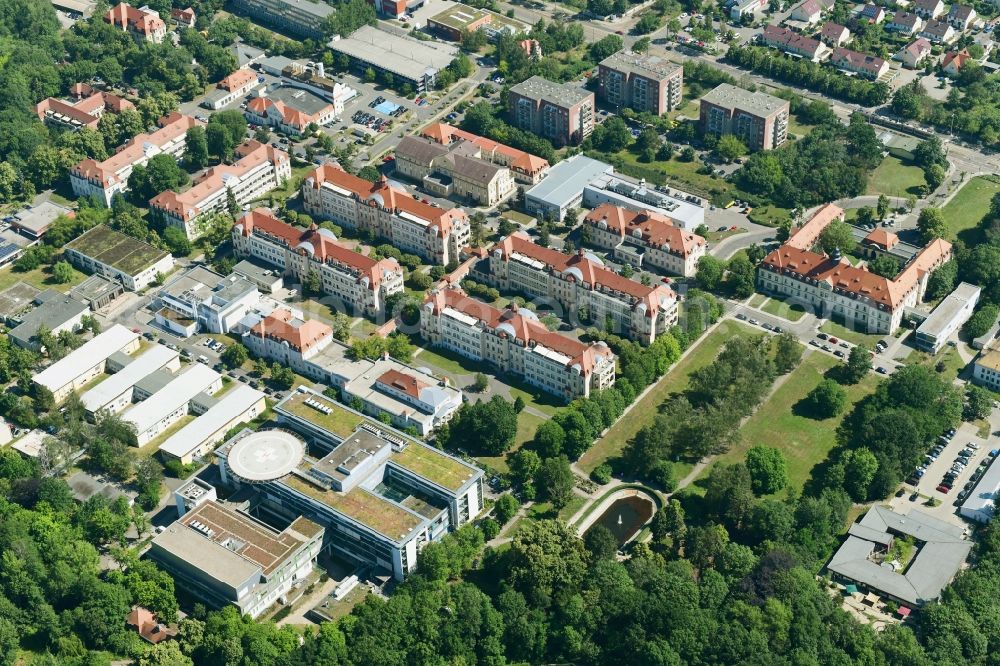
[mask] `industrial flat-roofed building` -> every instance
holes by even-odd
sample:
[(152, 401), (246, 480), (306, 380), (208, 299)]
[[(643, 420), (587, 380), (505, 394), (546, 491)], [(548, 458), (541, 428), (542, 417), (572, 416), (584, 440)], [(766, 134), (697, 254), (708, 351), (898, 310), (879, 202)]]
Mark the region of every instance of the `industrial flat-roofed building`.
[[(963, 528), (940, 520), (918, 510), (913, 510), (904, 515), (882, 506), (873, 506), (860, 521), (850, 525), (847, 538), (827, 565), (827, 569), (842, 581), (860, 586), (887, 597), (900, 604), (913, 608), (938, 599), (943, 588), (949, 583), (965, 562), (973, 544), (963, 537)], [(895, 538), (910, 538), (916, 543), (916, 552), (903, 573), (899, 572), (886, 559)]]
[(61, 215), (71, 218), (75, 217), (75, 211), (51, 201), (44, 201), (37, 204), (25, 207), (14, 214), (10, 225), (23, 235), (31, 239), (39, 239), (44, 235), (55, 220)]
[(595, 125), (595, 94), (571, 83), (556, 83), (539, 76), (534, 76), (510, 88), (508, 95), (508, 114), (513, 126), (551, 140), (557, 146), (578, 144), (591, 134)]
[(431, 344), (443, 347), (472, 360), (484, 362), (504, 372), (520, 376), (527, 382), (567, 401), (580, 397), (588, 397), (593, 392), (610, 388), (615, 382), (615, 357), (604, 342), (587, 344), (547, 329), (530, 310), (513, 307), (503, 311), (468, 296), (457, 286), (433, 290), (427, 296), (421, 310), (420, 335)]
[[(209, 396), (222, 388), (221, 375), (205, 365), (196, 362), (182, 372), (170, 376), (152, 393), (122, 413), (122, 419), (135, 427), (137, 446), (143, 446), (165, 431), (172, 425), (188, 414), (192, 402), (202, 394)], [(204, 403), (215, 403), (210, 399)]]
[(248, 423), (261, 414), (266, 408), (264, 393), (246, 385), (241, 384), (230, 390), (206, 411), (172, 435), (160, 445), (159, 452), (166, 458), (176, 458), (183, 464), (189, 464), (196, 458), (204, 457), (217, 444), (222, 441), (227, 432), (241, 423)]
[(119, 283), (128, 291), (141, 291), (156, 281), (158, 275), (165, 275), (173, 269), (174, 261), (170, 253), (114, 230), (107, 226), (101, 225), (92, 228), (69, 243), (64, 248), (64, 255), (75, 266), (82, 271), (99, 275)]
[(303, 282), (313, 273), (318, 273), (324, 294), (336, 297), (355, 311), (373, 319), (385, 314), (388, 296), (404, 291), (402, 268), (394, 258), (374, 259), (357, 252), (338, 242), (331, 230), (314, 227), (304, 232), (274, 217), (268, 209), (259, 208), (247, 213), (233, 225), (232, 241), (235, 254), (239, 257), (250, 257), (274, 266), (283, 273)]
[(491, 40), (498, 38), (502, 34), (516, 35), (520, 33), (529, 34), (533, 26), (524, 22), (497, 13), (488, 9), (479, 9), (460, 3), (447, 3), (449, 8), (427, 19), (427, 29), (453, 41), (460, 41), (463, 32), (483, 31)]
[(368, 229), (377, 236), (384, 238), (402, 251), (417, 254), (436, 264), (443, 265), (458, 261), (460, 252), (469, 242), (470, 226), (465, 213), (459, 208), (445, 209), (425, 203), (403, 191), (391, 186), (385, 178), (373, 183), (348, 173), (336, 165), (326, 164), (319, 167), (305, 178), (302, 187), (303, 206), (309, 214), (320, 219), (332, 220), (337, 225), (360, 230)]
[(192, 187), (179, 194), (169, 190), (159, 194), (150, 200), (150, 208), (161, 216), (165, 224), (181, 229), (189, 239), (196, 239), (205, 233), (208, 224), (215, 214), (225, 211), (231, 194), (238, 205), (243, 205), (280, 186), (291, 177), (291, 164), (288, 154), (271, 146), (249, 139), (234, 150), (239, 159), (232, 165), (221, 164), (210, 168), (195, 179)]
[(691, 231), (705, 223), (705, 210), (708, 204), (703, 198), (665, 186), (653, 186), (644, 180), (637, 181), (614, 173), (607, 173), (594, 178), (583, 189), (582, 203), (585, 207), (594, 208), (609, 204), (622, 208), (659, 215), (671, 219), (677, 227)]
[(215, 501), (206, 501), (189, 511), (152, 540), (149, 556), (169, 573), (185, 591), (203, 600), (216, 609), (232, 604), (243, 614), (255, 618), (276, 602), (284, 602), (292, 589), (301, 585), (312, 571), (320, 551), (324, 535), (323, 527), (303, 517), (298, 517), (286, 528), (280, 532), (244, 513), (239, 512)]
[(165, 346), (157, 344), (141, 354), (133, 357), (123, 353), (116, 353), (108, 359), (105, 371), (112, 374), (81, 396), (81, 401), (90, 416), (94, 416), (99, 412), (117, 413), (132, 404), (135, 385), (156, 371), (176, 372), (180, 367), (179, 352), (172, 350)]
[[(243, 431), (216, 451), (218, 463), (224, 484), (252, 488), (261, 500), (260, 509), (287, 518), (304, 514), (326, 529), (325, 547), (354, 563), (388, 573), (399, 581), (416, 568), (420, 551), (427, 544), (475, 519), (483, 507), (483, 471), (443, 452), (436, 450), (305, 387), (300, 387), (273, 408), (285, 430)], [(259, 456), (265, 451), (270, 452), (266, 462)]]
[(35, 376), (33, 382), (51, 391), (57, 403), (65, 399), (71, 392), (84, 386), (104, 372), (108, 358), (117, 353), (131, 354), (140, 347), (140, 335), (118, 324), (114, 324), (89, 341)]
[(228, 333), (248, 314), (257, 306), (260, 300), (260, 294), (255, 284), (237, 275), (223, 276), (204, 266), (197, 265), (172, 280), (157, 293), (156, 301), (159, 307), (154, 318), (158, 325), (180, 336), (188, 337), (201, 330), (213, 333)]
[(329, 44), (331, 51), (347, 56), (355, 69), (362, 71), (370, 67), (377, 72), (385, 72), (392, 75), (397, 84), (409, 83), (417, 93), (436, 87), (436, 73), (448, 67), (458, 54), (458, 47), (440, 42), (426, 42), (388, 32), (366, 24), (347, 37), (336, 36)]
[(604, 322), (611, 319), (615, 333), (648, 345), (677, 322), (678, 314), (677, 297), (671, 288), (661, 283), (648, 286), (620, 275), (609, 269), (594, 255), (580, 250), (572, 256), (538, 245), (522, 232), (516, 232), (498, 242), (490, 251), (486, 263), (488, 267), (487, 282), (506, 292), (522, 293), (534, 298), (552, 299), (557, 302), (565, 313), (576, 313), (585, 309), (593, 321)]
[(680, 106), (682, 101), (683, 67), (658, 55), (640, 54), (623, 50), (601, 61), (598, 68), (598, 97), (617, 108), (628, 107), (640, 112), (646, 111), (656, 115), (661, 115)]
[(590, 158), (582, 154), (578, 154), (555, 165), (544, 180), (525, 193), (525, 208), (528, 213), (541, 219), (550, 219), (562, 221), (568, 209), (578, 207), (583, 200), (585, 191), (589, 184), (596, 179), (613, 173), (614, 169), (612, 165)]
[(34, 300), (35, 308), (11, 318), (11, 323), (16, 325), (8, 331), (9, 340), (19, 347), (39, 352), (43, 346), (37, 335), (43, 330), (54, 336), (64, 331), (74, 332), (79, 329), (83, 318), (89, 310), (89, 306), (71, 296), (49, 289), (37, 295)]
[(638, 212), (605, 203), (589, 213), (583, 220), (589, 230), (592, 244), (612, 251), (615, 258), (641, 268), (655, 267), (667, 272), (688, 277), (694, 276), (698, 262), (706, 254), (707, 244), (705, 239), (674, 224), (672, 219), (647, 211)]
[(313, 2), (309, 0), (232, 0), (231, 4), (233, 8), (271, 26), (305, 38), (319, 39), (323, 37), (323, 22), (335, 12), (334, 7), (326, 2)]
[(982, 289), (978, 286), (962, 282), (941, 302), (916, 330), (914, 342), (918, 349), (934, 354), (938, 353), (948, 340), (971, 316), (979, 299)]
[(732, 134), (742, 140), (749, 149), (754, 151), (774, 149), (783, 144), (787, 138), (790, 105), (788, 101), (760, 92), (751, 92), (730, 84), (722, 83), (700, 99), (700, 124), (703, 132), (718, 135)]

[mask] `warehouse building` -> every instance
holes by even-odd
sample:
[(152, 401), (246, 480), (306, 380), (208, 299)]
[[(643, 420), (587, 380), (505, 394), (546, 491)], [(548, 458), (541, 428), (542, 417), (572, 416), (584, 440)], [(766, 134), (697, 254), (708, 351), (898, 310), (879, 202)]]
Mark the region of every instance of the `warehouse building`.
[(588, 157), (578, 154), (557, 164), (551, 168), (547, 177), (525, 193), (525, 208), (528, 213), (540, 219), (562, 220), (568, 209), (579, 207), (583, 200), (585, 190), (590, 183), (601, 176), (612, 174), (615, 168), (611, 165)]
[(412, 86), (415, 92), (419, 93), (436, 87), (436, 74), (449, 66), (458, 54), (458, 47), (440, 42), (426, 42), (384, 31), (376, 27), (365, 25), (347, 37), (335, 36), (329, 45), (332, 51), (347, 56), (356, 70), (363, 72), (370, 67), (377, 72), (387, 72), (393, 76), (397, 86), (406, 83)]
[(94, 417), (99, 412), (117, 413), (132, 404), (134, 388), (141, 380), (158, 371), (176, 372), (180, 367), (179, 353), (163, 345), (154, 345), (144, 352), (134, 357), (123, 353), (116, 353), (108, 359), (105, 371), (111, 375), (82, 395), (81, 400), (89, 416)]
[[(196, 363), (189, 366), (186, 370), (175, 375), (167, 375), (165, 381), (157, 382), (154, 374), (152, 383), (156, 389), (146, 396), (137, 404), (123, 412), (122, 419), (135, 427), (137, 446), (143, 446), (165, 431), (189, 412), (192, 402), (198, 400), (201, 405), (212, 405), (215, 401), (209, 396), (222, 388), (221, 375), (205, 365)], [(147, 376), (144, 381), (150, 381), (151, 377)], [(142, 397), (137, 392), (135, 397)]]

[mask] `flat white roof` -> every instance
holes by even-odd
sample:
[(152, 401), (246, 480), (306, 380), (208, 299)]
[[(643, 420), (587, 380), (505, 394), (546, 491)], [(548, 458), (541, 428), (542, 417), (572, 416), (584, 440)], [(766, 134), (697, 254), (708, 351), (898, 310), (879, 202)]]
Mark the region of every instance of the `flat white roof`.
[(923, 336), (931, 336), (937, 338), (944, 334), (949, 334), (950, 330), (956, 319), (963, 311), (971, 315), (971, 308), (964, 310), (971, 303), (973, 307), (978, 301), (981, 291), (981, 287), (967, 283), (962, 282), (940, 303), (918, 329), (917, 334)]
[(202, 445), (208, 438), (245, 412), (264, 397), (263, 393), (245, 384), (241, 384), (222, 397), (220, 401), (203, 414), (167, 439), (159, 448), (160, 451), (179, 458), (183, 458)]
[(121, 418), (134, 424), (138, 433), (143, 433), (158, 423), (168, 415), (186, 404), (199, 393), (204, 391), (221, 377), (217, 372), (202, 364), (192, 364), (187, 370), (179, 374), (162, 388), (150, 397), (127, 410)]
[(449, 306), (444, 308), (443, 312), (450, 317), (469, 326), (474, 326), (478, 324), (480, 320), (477, 318), (459, 311)]
[(96, 411), (105, 407), (125, 392), (132, 388), (138, 382), (153, 372), (163, 367), (179, 356), (178, 352), (172, 350), (163, 345), (157, 344), (139, 356), (119, 371), (84, 394), (81, 399), (87, 410)]
[(995, 502), (1000, 490), (1000, 463), (995, 462), (989, 466), (960, 508), (960, 515), (982, 522), (989, 522), (993, 517), (995, 510)]
[(40, 373), (35, 376), (34, 381), (54, 392), (66, 386), (91, 369), (136, 340), (140, 336), (120, 324), (115, 324)]

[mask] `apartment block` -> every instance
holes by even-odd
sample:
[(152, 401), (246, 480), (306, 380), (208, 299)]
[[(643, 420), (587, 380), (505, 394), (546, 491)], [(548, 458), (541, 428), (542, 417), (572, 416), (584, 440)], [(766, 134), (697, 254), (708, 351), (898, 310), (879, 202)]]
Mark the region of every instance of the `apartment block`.
[(303, 282), (313, 273), (318, 274), (325, 294), (339, 299), (344, 305), (344, 311), (352, 314), (361, 313), (370, 318), (379, 318), (387, 314), (386, 303), (388, 297), (405, 289), (403, 271), (394, 258), (376, 260), (340, 244), (332, 232), (315, 226), (303, 231), (275, 218), (268, 209), (258, 208), (246, 214), (234, 224), (232, 232), (233, 249), (237, 257), (254, 259), (278, 268), (281, 272)]
[(286, 521), (303, 514), (325, 528), (324, 547), (337, 556), (400, 581), (416, 568), (425, 545), (474, 520), (483, 509), (483, 471), (302, 386), (273, 407), (282, 429), (240, 433), (217, 451), (218, 466), (225, 485), (251, 491), (259, 511)]
[(518, 376), (528, 383), (569, 402), (578, 397), (588, 397), (595, 391), (611, 388), (615, 380), (615, 356), (603, 342), (587, 344), (547, 329), (531, 311), (514, 306), (503, 311), (468, 296), (458, 287), (447, 287), (428, 293), (421, 311), (420, 329), (422, 337), (433, 345), (442, 347), (472, 360), (485, 363), (501, 372)]
[(395, 172), (419, 182), (424, 189), (439, 196), (462, 198), (478, 205), (492, 207), (514, 194), (516, 189), (513, 173), (506, 167), (481, 158), (481, 150), (471, 142), (459, 141), (444, 145), (423, 137), (407, 136), (400, 141), (395, 150)]
[(281, 532), (247, 514), (216, 501), (207, 501), (200, 504), (155, 536), (150, 545), (149, 557), (173, 577), (177, 586), (216, 609), (232, 605), (242, 614), (255, 618), (275, 603), (287, 601), (289, 592), (305, 584), (317, 561), (324, 538), (324, 528), (300, 516)]
[(77, 83), (71, 89), (67, 99), (48, 98), (36, 104), (36, 115), (47, 125), (60, 129), (75, 131), (85, 127), (96, 130), (101, 117), (106, 112), (119, 113), (127, 109), (133, 109), (134, 105), (128, 100), (108, 92), (98, 91), (83, 83)]
[(448, 385), (447, 381), (433, 376), (428, 371), (416, 369), (389, 358), (353, 360), (347, 358), (348, 347), (332, 339), (332, 328), (321, 322), (297, 317), (287, 310), (277, 309), (243, 334), (243, 342), (254, 355), (286, 365), (300, 374), (326, 384), (336, 390), (344, 402), (359, 405), (360, 411), (390, 423), (402, 430), (411, 430), (423, 438), (450, 420), (462, 404), (462, 392)]
[(549, 139), (557, 146), (578, 144), (592, 133), (595, 123), (595, 95), (575, 85), (556, 83), (539, 76), (534, 76), (510, 88), (508, 96), (508, 112), (511, 123), (518, 128)]
[(324, 37), (323, 28), (324, 21), (335, 12), (334, 7), (326, 2), (313, 2), (309, 0), (232, 0), (231, 5), (234, 9), (268, 25), (294, 34), (303, 38), (320, 39)]
[[(309, 91), (299, 91), (298, 107), (285, 101), (268, 97), (256, 97), (249, 102), (244, 112), (248, 122), (272, 128), (278, 131), (294, 135), (301, 135), (312, 124), (323, 126), (333, 121), (338, 114), (335, 105)], [(295, 97), (294, 88), (278, 88), (279, 96)]]
[(105, 22), (128, 33), (137, 42), (161, 43), (166, 35), (166, 25), (157, 12), (147, 7), (135, 8), (125, 3), (121, 3), (109, 10), (104, 16)]
[(307, 213), (317, 218), (330, 220), (338, 225), (360, 230), (368, 230), (377, 236), (383, 238), (404, 252), (417, 254), (434, 263), (442, 265), (458, 261), (460, 250), (469, 243), (469, 224), (465, 213), (458, 208), (446, 209), (427, 204), (401, 190), (394, 188), (383, 178), (374, 183), (352, 175), (333, 165), (327, 164), (319, 167), (306, 178), (302, 186), (303, 205)]
[(766, 256), (758, 268), (757, 287), (760, 292), (791, 299), (795, 303), (814, 310), (822, 317), (839, 319), (858, 329), (874, 334), (891, 334), (899, 327), (905, 308), (915, 306), (923, 297), (930, 274), (952, 258), (952, 245), (941, 239), (934, 240), (917, 253), (894, 278), (889, 279), (850, 264), (846, 259), (824, 255), (809, 249), (824, 227), (844, 212), (835, 206), (827, 206), (783, 245)]
[(471, 133), (444, 123), (435, 123), (426, 127), (421, 131), (420, 136), (445, 146), (458, 142), (468, 142), (478, 147), (478, 157), (498, 165), (506, 167), (512, 172), (515, 181), (528, 185), (536, 184), (549, 172), (550, 164), (543, 158)]
[(629, 51), (621, 51), (603, 60), (598, 66), (598, 98), (618, 108), (628, 107), (640, 112), (649, 112), (658, 116), (679, 107), (682, 101), (683, 67), (656, 55), (640, 54)]
[(699, 122), (703, 132), (717, 135), (732, 134), (741, 139), (751, 151), (770, 150), (783, 144), (787, 138), (790, 105), (788, 101), (761, 92), (751, 92), (730, 84), (723, 83), (701, 98)]
[(243, 205), (282, 185), (291, 175), (291, 164), (287, 153), (254, 140), (249, 140), (236, 148), (236, 155), (239, 159), (232, 165), (223, 164), (210, 168), (196, 178), (192, 187), (179, 194), (170, 190), (160, 193), (149, 201), (150, 208), (161, 216), (166, 224), (181, 229), (189, 239), (196, 239), (204, 233), (214, 214), (221, 213), (227, 209), (230, 193), (238, 205)]
[(186, 145), (186, 134), (189, 129), (203, 124), (193, 118), (176, 112), (158, 119), (159, 130), (138, 135), (119, 148), (115, 154), (101, 162), (88, 158), (71, 168), (70, 177), (73, 192), (77, 197), (92, 196), (109, 208), (115, 195), (127, 191), (128, 179), (136, 165), (146, 165), (154, 155), (166, 154), (179, 160), (183, 157)]
[(517, 232), (498, 242), (489, 252), (487, 280), (503, 291), (524, 293), (530, 297), (552, 299), (562, 307), (565, 318), (574, 317), (583, 310), (594, 323), (612, 321), (617, 334), (648, 344), (678, 321), (677, 295), (666, 285), (647, 286), (611, 271), (594, 255), (581, 250), (571, 256), (538, 245), (522, 232)]
[(668, 273), (689, 277), (694, 276), (698, 262), (706, 254), (707, 242), (704, 238), (677, 225), (669, 218), (650, 211), (636, 211), (608, 204), (603, 204), (588, 214), (584, 220), (591, 244), (603, 249), (611, 250), (615, 259), (645, 269), (655, 268)]

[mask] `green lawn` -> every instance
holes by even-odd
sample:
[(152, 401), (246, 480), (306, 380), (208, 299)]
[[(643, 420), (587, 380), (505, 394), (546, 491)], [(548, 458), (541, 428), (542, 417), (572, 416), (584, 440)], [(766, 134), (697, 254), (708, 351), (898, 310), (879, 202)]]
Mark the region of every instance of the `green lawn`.
[(0, 291), (5, 290), (18, 282), (22, 281), (40, 290), (53, 289), (62, 292), (67, 292), (85, 279), (87, 275), (73, 268), (73, 279), (68, 283), (59, 284), (52, 280), (46, 266), (26, 272), (14, 271), (12, 264), (0, 270)]
[[(671, 395), (685, 390), (692, 372), (713, 362), (725, 341), (733, 337), (750, 337), (755, 334), (754, 330), (730, 320), (719, 325), (712, 333), (700, 340), (687, 356), (667, 372), (654, 387), (626, 416), (621, 419), (581, 457), (578, 463), (581, 469), (588, 473), (605, 461), (619, 455), (627, 443), (644, 427), (654, 420), (659, 406)], [(687, 472), (679, 464), (676, 472), (679, 479)]]
[[(438, 370), (455, 375), (462, 375), (475, 373), (475, 369), (470, 369), (473, 364), (471, 360), (464, 360), (461, 363), (458, 356), (443, 350), (432, 350), (426, 347), (420, 347), (420, 352), (413, 357), (413, 363), (417, 365), (431, 365)], [(454, 377), (448, 378), (454, 381)], [(463, 362), (469, 366), (463, 365)]]
[(842, 325), (832, 321), (828, 321), (821, 326), (819, 330), (831, 335), (855, 344), (863, 344), (873, 348), (877, 342), (887, 336), (878, 334), (868, 334), (854, 331)]
[(790, 219), (790, 209), (780, 207), (773, 205), (762, 205), (754, 208), (747, 217), (752, 222), (766, 226), (777, 227), (783, 221)]
[(688, 163), (680, 161), (676, 155), (668, 161), (639, 162), (637, 156), (626, 149), (615, 153), (602, 153), (595, 151), (597, 158), (606, 160), (616, 164), (616, 168), (626, 174), (636, 178), (644, 178), (654, 184), (670, 184), (708, 199), (717, 199), (725, 195), (732, 199), (731, 194), (735, 191), (733, 186), (720, 177), (697, 173), (702, 164), (698, 159)]
[(1000, 179), (982, 176), (970, 179), (943, 209), (944, 216), (947, 221), (951, 238), (963, 237), (967, 242), (976, 240), (975, 234), (963, 233), (974, 229), (979, 223), (989, 210), (991, 200), (994, 195), (1000, 192)]
[[(796, 406), (822, 379), (825, 372), (838, 364), (838, 360), (824, 354), (813, 353), (805, 355), (801, 364), (775, 392), (742, 427), (739, 443), (716, 459), (717, 463), (733, 463), (743, 460), (747, 449), (758, 443), (779, 448), (785, 455), (788, 462), (789, 482), (791, 489), (800, 490), (809, 477), (812, 468), (827, 457), (828, 453), (836, 444), (836, 429), (853, 404), (873, 392), (878, 381), (877, 375), (869, 373), (859, 384), (845, 387), (849, 398), (848, 406), (841, 416), (821, 420), (817, 420), (803, 414)], [(707, 478), (707, 468), (700, 478)]]
[(752, 307), (760, 307), (764, 302), (768, 300), (768, 297), (762, 294), (756, 293), (750, 298), (749, 305)]
[(873, 171), (869, 179), (867, 190), (867, 194), (879, 194), (883, 193), (890, 196), (903, 197), (911, 193), (915, 193), (918, 186), (925, 184), (923, 173), (919, 167), (890, 155)]
[(801, 319), (806, 313), (801, 305), (795, 304), (790, 306), (780, 299), (770, 298), (760, 309), (764, 312), (795, 322)]
[(943, 368), (942, 375), (950, 380), (957, 378), (967, 364), (961, 357), (956, 347), (946, 346), (936, 355), (932, 355), (922, 351), (913, 350), (906, 360), (911, 364), (919, 364), (935, 370), (939, 364), (943, 364)]
[(506, 461), (507, 455), (519, 449), (527, 442), (533, 439), (535, 432), (544, 419), (536, 415), (523, 410), (518, 416), (518, 425), (514, 445), (508, 453), (500, 456), (478, 456), (477, 459), (484, 464), (503, 473), (509, 472), (509, 468)]

